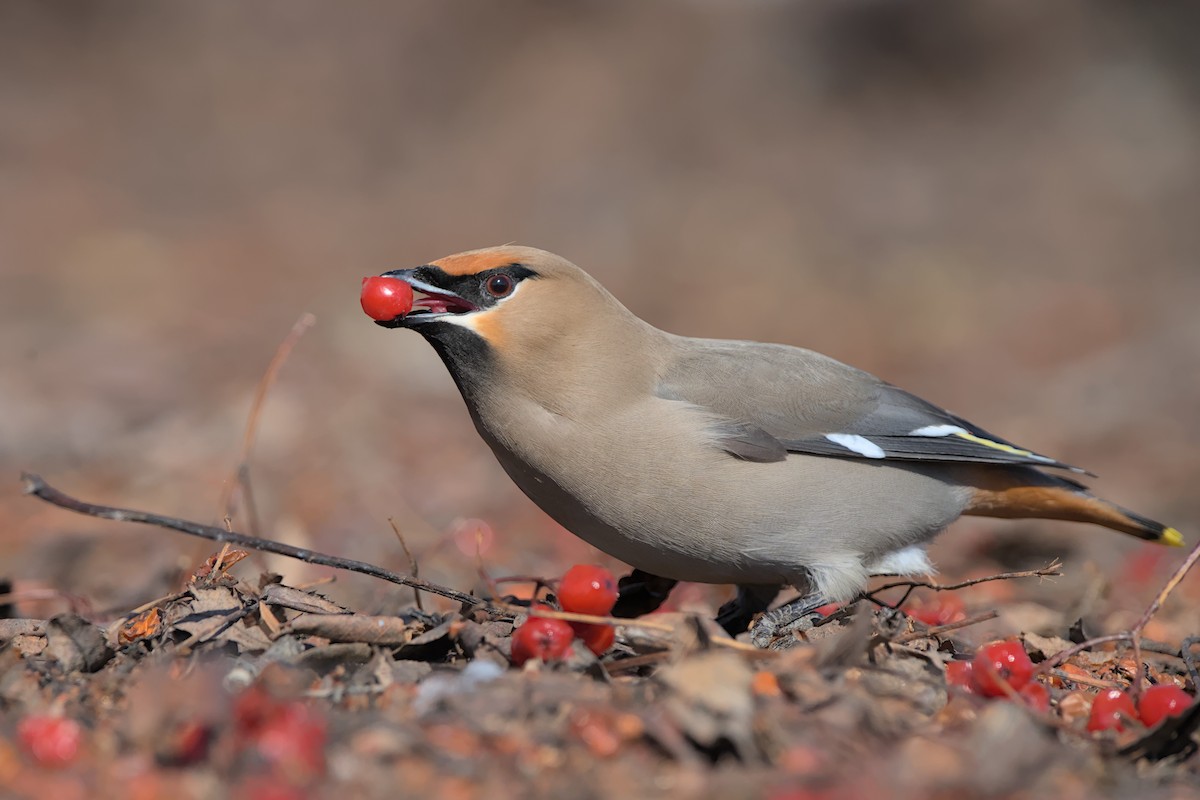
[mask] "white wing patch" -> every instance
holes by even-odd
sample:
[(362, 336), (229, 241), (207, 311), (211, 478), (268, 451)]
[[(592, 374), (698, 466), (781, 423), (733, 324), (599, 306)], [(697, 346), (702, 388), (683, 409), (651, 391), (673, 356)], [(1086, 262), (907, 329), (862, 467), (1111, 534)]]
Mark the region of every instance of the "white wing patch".
[(876, 444), (863, 436), (855, 434), (831, 433), (824, 436), (827, 440), (868, 458), (877, 459), (885, 458), (885, 451)]
[(965, 429), (959, 426), (950, 424), (940, 424), (936, 425), (931, 425), (913, 430), (907, 435), (922, 437), (942, 437), (968, 433)]

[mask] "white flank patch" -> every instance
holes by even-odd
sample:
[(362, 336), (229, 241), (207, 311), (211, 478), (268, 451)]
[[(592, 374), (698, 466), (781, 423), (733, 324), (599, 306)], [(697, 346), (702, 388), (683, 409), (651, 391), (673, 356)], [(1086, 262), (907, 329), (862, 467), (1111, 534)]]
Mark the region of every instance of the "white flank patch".
[(869, 458), (878, 459), (885, 459), (885, 453), (883, 449), (863, 436), (854, 434), (835, 433), (833, 434), (826, 434), (824, 438), (847, 449)]
[(950, 424), (940, 424), (927, 426), (912, 431), (908, 434), (912, 436), (935, 437), (942, 437), (959, 434), (968, 433), (963, 427)]
[(926, 553), (924, 546), (920, 545), (914, 545), (889, 553), (866, 567), (872, 575), (930, 575), (936, 572)]

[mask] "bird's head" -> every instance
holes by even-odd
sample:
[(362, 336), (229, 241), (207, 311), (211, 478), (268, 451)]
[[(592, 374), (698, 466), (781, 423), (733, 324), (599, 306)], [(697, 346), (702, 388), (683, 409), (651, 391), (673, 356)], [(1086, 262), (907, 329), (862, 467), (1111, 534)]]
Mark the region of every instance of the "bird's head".
[(560, 256), (535, 248), (511, 245), (470, 251), (446, 257), (418, 267), (384, 272), (381, 276), (401, 279), (410, 285), (414, 294), (412, 311), (391, 320), (376, 321), (385, 328), (412, 328), (428, 338), (460, 337), (464, 332), (481, 344), (502, 351), (523, 350), (527, 356), (545, 340), (568, 336), (574, 331), (587, 330), (595, 324), (610, 325), (616, 317), (633, 316), (586, 272)]
[(638, 337), (653, 329), (633, 315), (588, 274), (564, 258), (543, 250), (511, 245), (471, 251), (449, 256), (415, 268), (388, 271), (382, 276), (400, 279), (412, 286), (414, 296), (412, 311), (393, 319), (376, 322), (383, 327), (413, 329), (430, 341), (459, 380), (501, 366), (515, 378), (524, 372), (532, 382), (535, 374), (551, 368), (559, 380), (566, 380), (572, 372), (596, 360), (628, 359), (630, 347), (638, 347)]

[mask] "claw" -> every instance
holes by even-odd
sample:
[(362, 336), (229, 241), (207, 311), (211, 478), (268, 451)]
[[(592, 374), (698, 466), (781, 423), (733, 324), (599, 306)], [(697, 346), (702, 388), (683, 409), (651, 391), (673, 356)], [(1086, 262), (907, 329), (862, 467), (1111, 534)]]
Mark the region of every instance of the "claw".
[(763, 614), (750, 629), (752, 642), (755, 646), (766, 649), (787, 649), (795, 638), (794, 633), (810, 630), (818, 617), (813, 617), (814, 610), (829, 603), (828, 599), (821, 595), (812, 594), (806, 595)]

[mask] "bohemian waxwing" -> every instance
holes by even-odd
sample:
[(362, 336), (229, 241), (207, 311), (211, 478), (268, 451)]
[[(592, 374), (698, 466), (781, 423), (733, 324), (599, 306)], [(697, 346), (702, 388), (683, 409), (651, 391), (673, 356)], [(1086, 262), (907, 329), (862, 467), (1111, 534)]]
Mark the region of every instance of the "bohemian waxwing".
[(740, 632), (788, 584), (807, 593), (803, 601), (767, 616), (767, 632), (825, 602), (849, 601), (862, 592), (869, 576), (926, 574), (933, 570), (924, 548), (933, 537), (962, 514), (1091, 522), (1156, 543), (1182, 545), (1180, 532), (1093, 496), (1078, 481), (1041, 472), (1043, 467), (1083, 474), (1079, 469), (1012, 444), (893, 385), (816, 352), (784, 345), (681, 337), (657, 329), (634, 315), (587, 273), (557, 255), (534, 248), (506, 246), (461, 253), (416, 268), (383, 273), (408, 282), (417, 294), (412, 312), (379, 325), (413, 329), (425, 337), (445, 362), (480, 433), (516, 485), (557, 522), (604, 552), (636, 568), (624, 581), (616, 613), (629, 617), (656, 608), (676, 581), (738, 584), (738, 598), (722, 609), (718, 619), (730, 632)]

